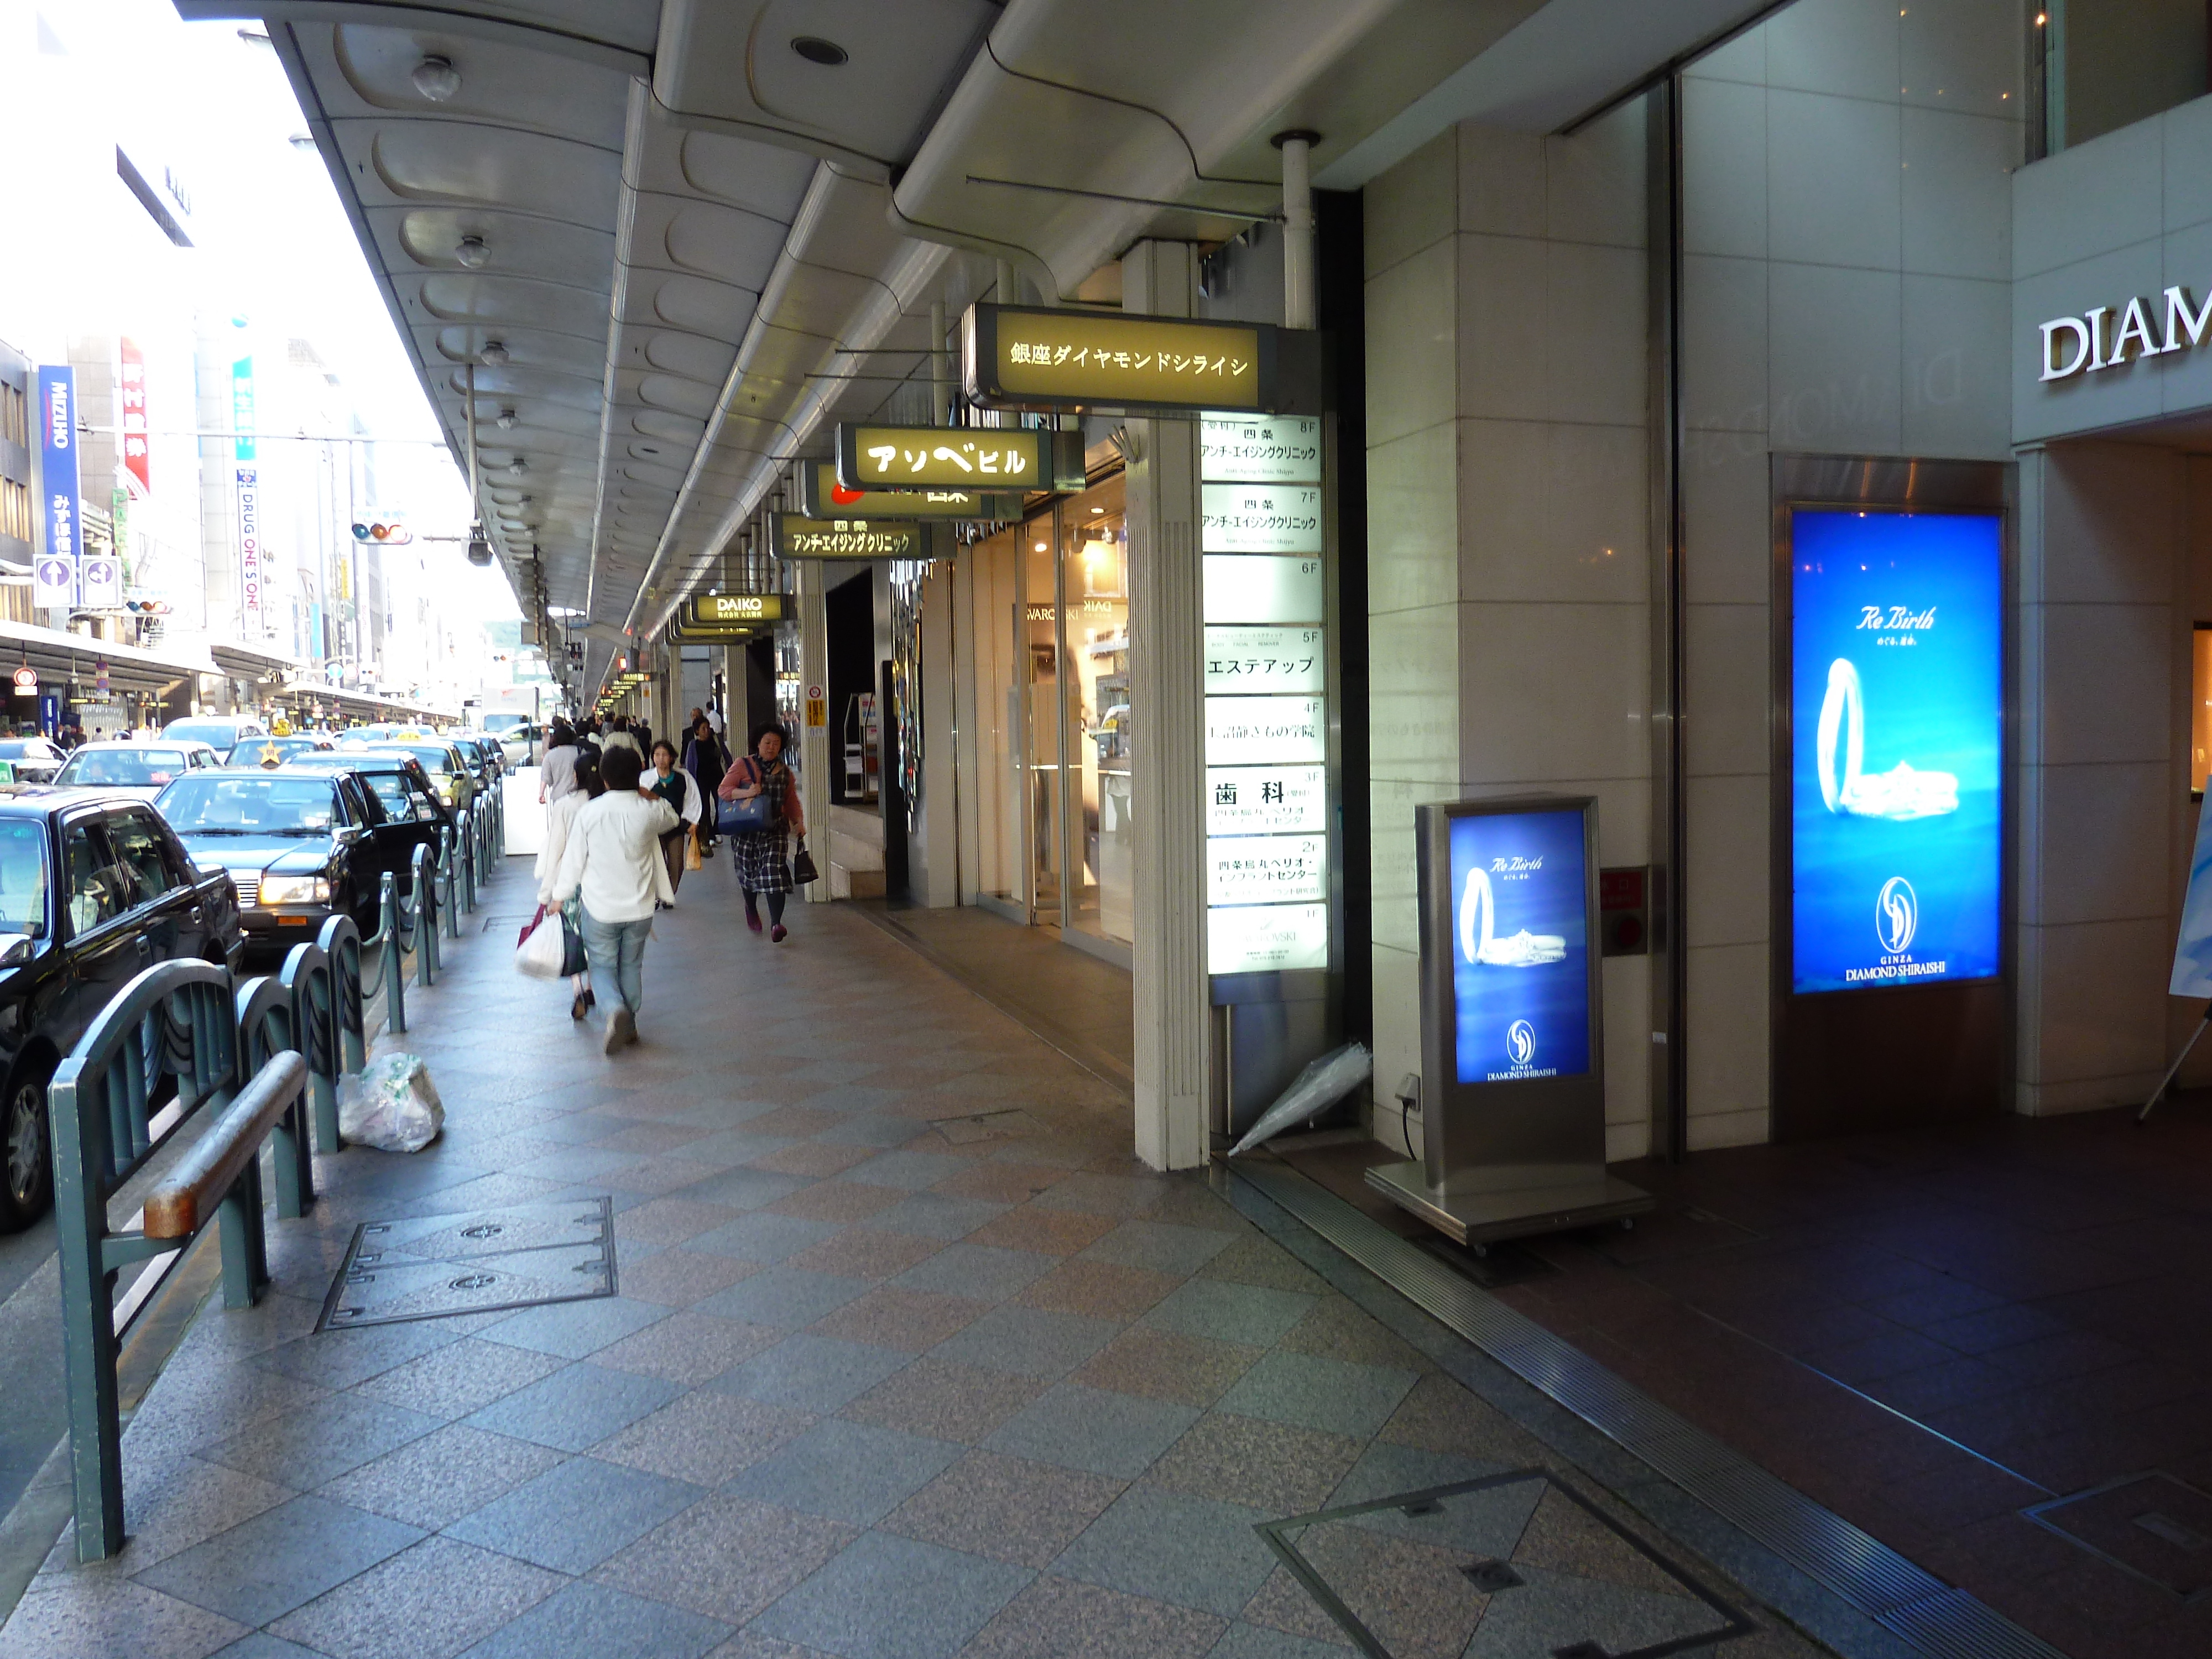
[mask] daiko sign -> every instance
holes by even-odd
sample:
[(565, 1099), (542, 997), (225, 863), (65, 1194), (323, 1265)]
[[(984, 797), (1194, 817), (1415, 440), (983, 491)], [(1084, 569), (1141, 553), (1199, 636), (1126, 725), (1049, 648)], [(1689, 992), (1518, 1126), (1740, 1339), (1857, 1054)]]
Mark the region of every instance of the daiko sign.
[(2141, 297), (2130, 297), (2124, 307), (2097, 307), (2077, 316), (2064, 316), (2041, 322), (2039, 380), (2048, 382), (2123, 366), (2132, 360), (2166, 355), (2203, 345), (2212, 332), (2212, 295), (2198, 307), (2192, 308), (2185, 289), (2172, 285), (2150, 306)]

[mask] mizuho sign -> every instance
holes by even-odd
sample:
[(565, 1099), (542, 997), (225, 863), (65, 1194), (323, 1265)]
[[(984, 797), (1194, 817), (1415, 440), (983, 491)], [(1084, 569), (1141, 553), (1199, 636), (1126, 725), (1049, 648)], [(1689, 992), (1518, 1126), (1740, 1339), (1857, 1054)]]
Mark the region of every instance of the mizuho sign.
[(2133, 296), (2116, 316), (2112, 307), (2098, 307), (2078, 316), (2060, 317), (2040, 324), (2039, 380), (2046, 382), (2067, 379), (2077, 374), (2120, 367), (2130, 360), (2130, 348), (2136, 358), (2159, 356), (2203, 344), (2212, 331), (2212, 295), (2200, 307), (2192, 309), (2185, 289), (2175, 285), (2163, 290), (2163, 329), (2154, 331), (2144, 300)]

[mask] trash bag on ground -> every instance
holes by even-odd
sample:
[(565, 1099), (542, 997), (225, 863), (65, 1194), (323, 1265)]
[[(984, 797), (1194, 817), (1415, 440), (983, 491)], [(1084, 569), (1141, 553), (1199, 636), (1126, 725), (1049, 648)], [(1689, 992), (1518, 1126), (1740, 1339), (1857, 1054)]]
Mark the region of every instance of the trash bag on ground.
[(1243, 1153), (1297, 1123), (1309, 1120), (1342, 1099), (1371, 1074), (1372, 1055), (1364, 1044), (1354, 1042), (1309, 1062), (1292, 1083), (1261, 1115), (1231, 1150), (1230, 1157)]
[(392, 1152), (415, 1152), (428, 1146), (441, 1132), (444, 1115), (441, 1100), (422, 1058), (400, 1052), (373, 1060), (359, 1073), (341, 1075), (337, 1092), (340, 1133), (345, 1142)]

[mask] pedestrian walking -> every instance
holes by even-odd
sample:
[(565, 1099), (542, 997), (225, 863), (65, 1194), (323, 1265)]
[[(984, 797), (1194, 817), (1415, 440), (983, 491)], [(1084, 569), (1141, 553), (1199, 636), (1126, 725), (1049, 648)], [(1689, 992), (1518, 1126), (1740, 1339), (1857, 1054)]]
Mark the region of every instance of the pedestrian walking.
[(781, 918), (793, 883), (787, 853), (787, 834), (805, 835), (803, 810), (790, 769), (784, 760), (785, 734), (781, 726), (770, 721), (754, 732), (750, 753), (735, 762), (722, 778), (716, 792), (722, 800), (765, 799), (763, 826), (737, 829), (732, 836), (733, 860), (743, 894), (748, 927), (757, 933), (762, 928), (756, 899), (765, 896), (769, 913), (771, 941), (781, 943), (788, 933)]
[(581, 898), (581, 929), (594, 992), (608, 1012), (602, 1048), (611, 1055), (637, 1038), (635, 1019), (642, 1002), (642, 962), (659, 900), (674, 901), (659, 841), (678, 822), (669, 805), (641, 786), (641, 768), (633, 750), (617, 748), (608, 750), (600, 763), (606, 792), (577, 812), (552, 887), (556, 899)]
[(666, 865), (672, 890), (679, 890), (686, 861), (686, 848), (693, 844), (696, 830), (702, 814), (705, 794), (688, 771), (678, 767), (675, 748), (665, 738), (652, 744), (653, 769), (643, 775), (644, 788), (674, 809), (681, 821), (660, 837), (661, 852)]
[[(696, 714), (684, 744), (683, 765), (696, 783), (702, 805), (713, 797), (721, 778), (729, 768), (730, 759), (726, 748), (702, 714)], [(704, 815), (697, 828), (703, 852), (713, 852), (716, 844), (711, 815)]]
[(550, 728), (541, 772), (540, 803), (550, 807), (577, 787), (575, 774), (579, 754), (575, 730), (563, 719), (556, 717)]
[(611, 730), (604, 737), (602, 748), (610, 752), (617, 748), (623, 748), (639, 756), (641, 767), (645, 754), (629, 728), (629, 717), (623, 715), (616, 715)]
[[(580, 935), (580, 906), (573, 900), (563, 907), (553, 896), (554, 879), (560, 868), (578, 811), (605, 792), (596, 758), (584, 756), (574, 763), (574, 787), (549, 807), (546, 834), (532, 869), (538, 884), (538, 903), (547, 910), (562, 909), (566, 927)], [(569, 975), (572, 989), (571, 1018), (580, 1022), (597, 1004), (587, 971)]]

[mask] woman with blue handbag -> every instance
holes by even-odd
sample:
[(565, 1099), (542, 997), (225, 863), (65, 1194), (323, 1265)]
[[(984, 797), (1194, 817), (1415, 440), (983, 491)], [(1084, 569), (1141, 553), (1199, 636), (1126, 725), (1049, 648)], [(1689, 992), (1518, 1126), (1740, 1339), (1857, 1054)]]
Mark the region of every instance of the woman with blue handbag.
[(787, 736), (780, 725), (770, 722), (754, 732), (751, 752), (734, 762), (718, 786), (717, 831), (730, 838), (749, 928), (758, 933), (762, 927), (756, 900), (764, 894), (769, 905), (771, 940), (780, 943), (787, 936), (781, 917), (794, 881), (786, 853), (787, 833), (805, 836), (803, 809), (793, 776), (782, 759)]

